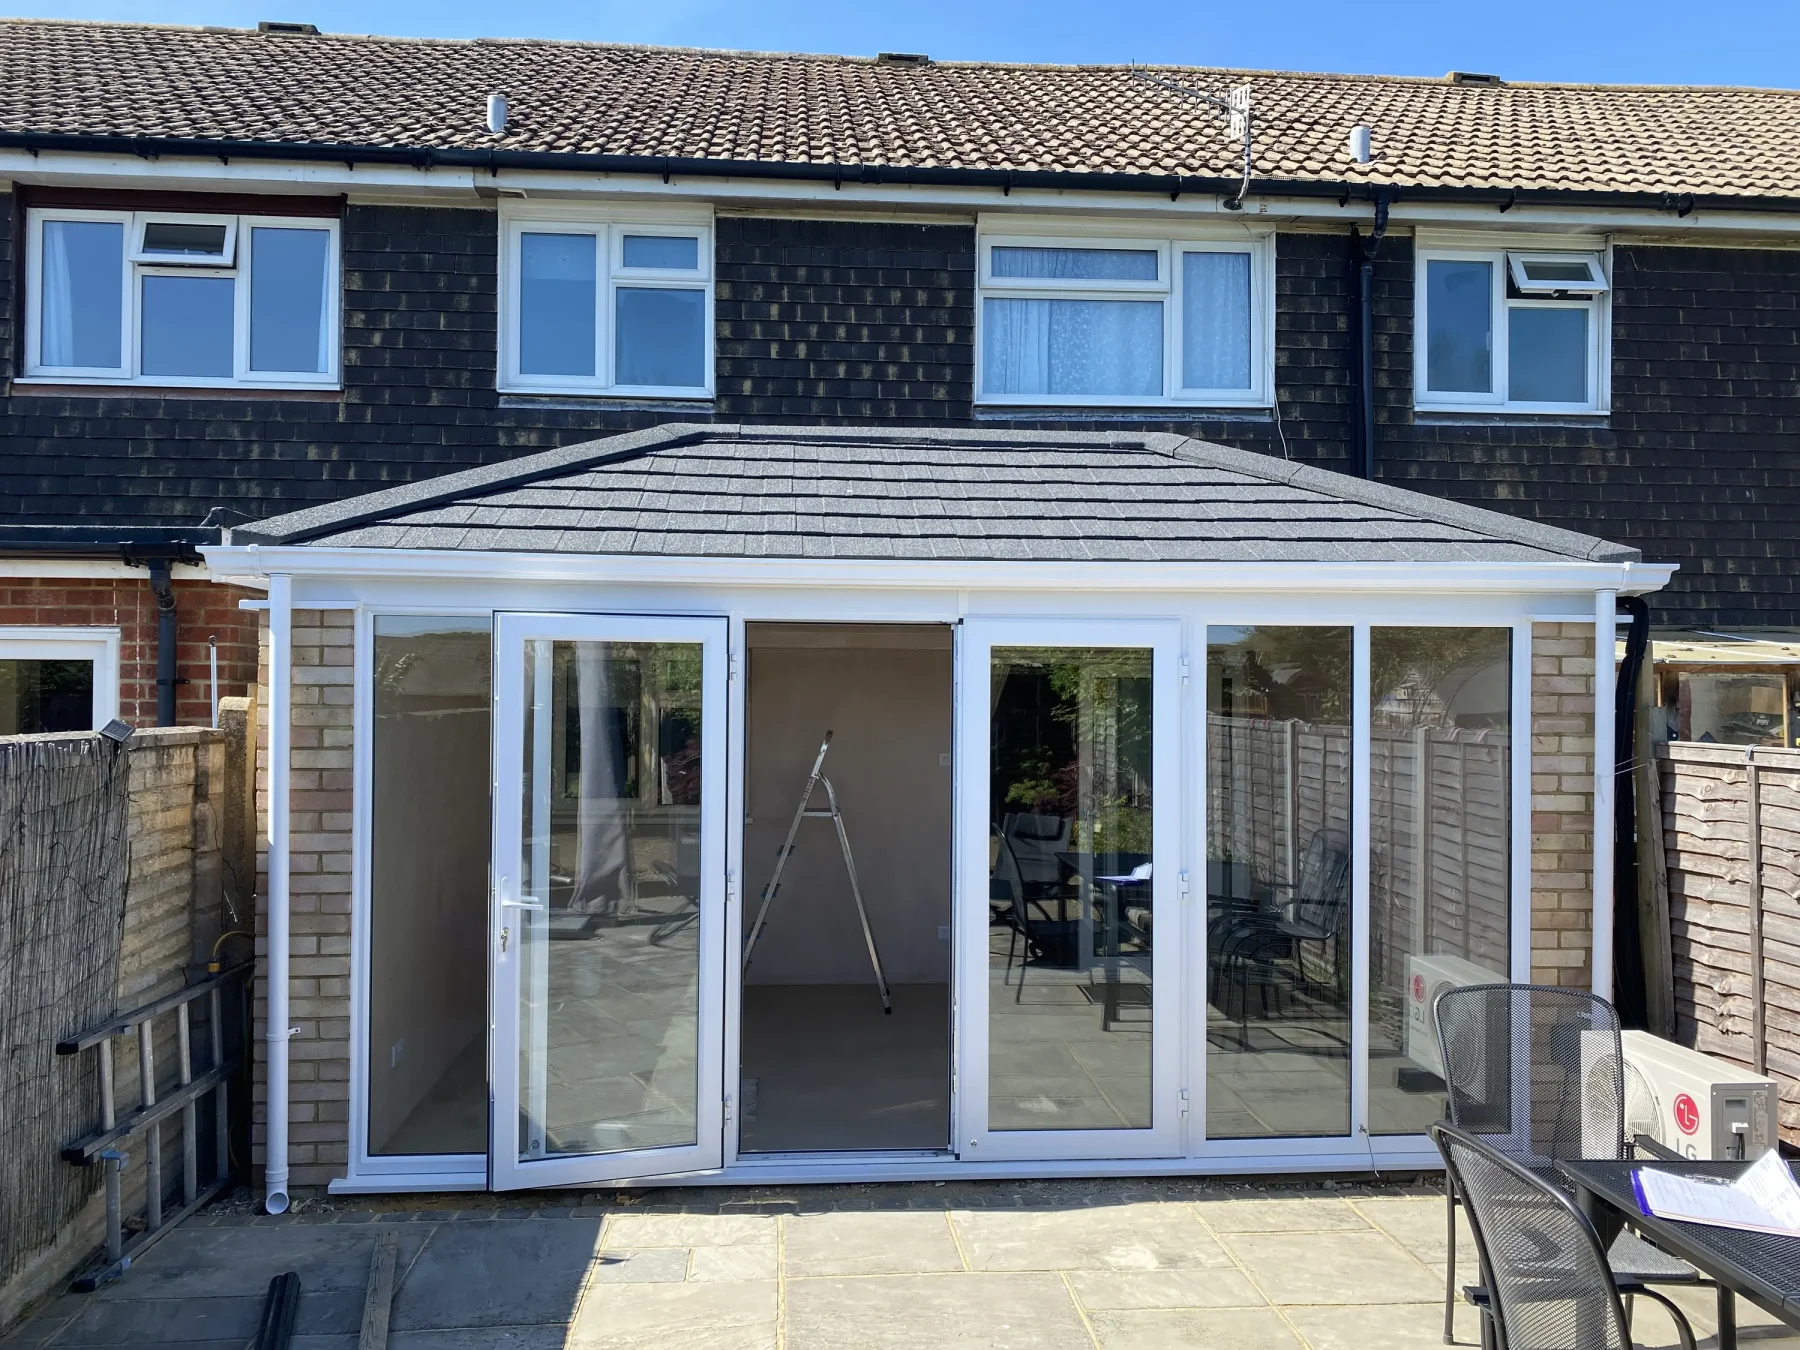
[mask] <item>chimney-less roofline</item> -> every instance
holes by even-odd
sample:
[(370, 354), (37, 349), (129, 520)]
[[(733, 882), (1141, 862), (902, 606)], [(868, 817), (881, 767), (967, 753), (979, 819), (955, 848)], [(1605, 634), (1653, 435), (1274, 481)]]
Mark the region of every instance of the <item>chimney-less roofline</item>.
[[(835, 184), (992, 187), (1009, 194), (1014, 188), (1229, 196), (1238, 191), (1239, 179), (1218, 176), (792, 162), (449, 147), (440, 148), (0, 131), (0, 149), (134, 156), (151, 160), (164, 156), (234, 159), (403, 165), (418, 168), (515, 169), (672, 177), (742, 178)], [(1800, 197), (1674, 192), (1591, 191), (1574, 189), (1398, 185), (1364, 181), (1259, 178), (1265, 196), (1370, 201), (1379, 192), (1394, 200), (1490, 204), (1504, 208), (1532, 204), (1668, 211), (1684, 217), (1696, 209), (1800, 214)]]

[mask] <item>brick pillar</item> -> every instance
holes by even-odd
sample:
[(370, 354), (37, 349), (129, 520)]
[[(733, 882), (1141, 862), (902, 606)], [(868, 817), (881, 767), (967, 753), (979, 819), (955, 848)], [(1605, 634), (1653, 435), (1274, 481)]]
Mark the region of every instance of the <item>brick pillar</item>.
[(1592, 885), (1595, 661), (1592, 623), (1534, 624), (1532, 650), (1531, 804), (1531, 979), (1537, 983), (1585, 988), (1591, 984), (1593, 890)]
[[(321, 1186), (344, 1175), (347, 1163), (350, 1056), (350, 972), (353, 737), (353, 616), (349, 611), (295, 609), (293, 615), (292, 748), (290, 786), (290, 1024), (299, 1030), (290, 1042), (290, 1184), (296, 1188)], [(259, 660), (257, 808), (258, 828), (258, 957), (266, 960), (269, 631), (264, 623)], [(257, 1048), (254, 1162), (263, 1164), (266, 1135), (266, 1067), (261, 1040), (266, 1018), (266, 993), (259, 978), (255, 1004)]]

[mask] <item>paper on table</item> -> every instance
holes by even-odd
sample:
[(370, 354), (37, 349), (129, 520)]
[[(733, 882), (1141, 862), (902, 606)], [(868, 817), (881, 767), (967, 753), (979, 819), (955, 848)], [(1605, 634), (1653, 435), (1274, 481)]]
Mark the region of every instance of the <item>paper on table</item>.
[(1632, 1174), (1640, 1208), (1646, 1215), (1686, 1222), (1781, 1235), (1800, 1237), (1800, 1184), (1776, 1151), (1770, 1150), (1733, 1182), (1712, 1181), (1654, 1168), (1639, 1168)]

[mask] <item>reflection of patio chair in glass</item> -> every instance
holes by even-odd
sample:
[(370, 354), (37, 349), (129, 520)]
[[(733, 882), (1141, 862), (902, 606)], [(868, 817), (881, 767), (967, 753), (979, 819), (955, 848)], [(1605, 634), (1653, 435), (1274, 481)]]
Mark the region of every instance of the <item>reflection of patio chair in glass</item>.
[(1003, 983), (1010, 983), (1010, 973), (1016, 956), (1021, 976), (1015, 991), (1015, 1002), (1021, 1001), (1026, 967), (1033, 958), (1064, 969), (1072, 965), (1079, 923), (1069, 918), (1033, 917), (1034, 905), (1042, 913), (1045, 900), (1055, 892), (1054, 886), (1035, 893), (1031, 884), (1025, 878), (1011, 840), (1003, 834), (993, 836), (995, 858), (990, 878), (990, 925), (1009, 929), (1009, 943)]
[(1260, 990), (1263, 1016), (1273, 1013), (1272, 998), (1285, 982), (1296, 992), (1321, 983), (1310, 975), (1304, 953), (1309, 945), (1318, 944), (1320, 970), (1329, 958), (1332, 1001), (1342, 1001), (1345, 927), (1349, 916), (1350, 862), (1347, 834), (1336, 828), (1321, 828), (1311, 836), (1294, 882), (1274, 884), (1267, 889), (1288, 898), (1250, 908), (1229, 906), (1209, 922), (1209, 944), (1214, 970), (1214, 1004), (1224, 1010), (1227, 993), (1236, 985), (1241, 1045), (1247, 1049), (1250, 992), (1253, 985)]

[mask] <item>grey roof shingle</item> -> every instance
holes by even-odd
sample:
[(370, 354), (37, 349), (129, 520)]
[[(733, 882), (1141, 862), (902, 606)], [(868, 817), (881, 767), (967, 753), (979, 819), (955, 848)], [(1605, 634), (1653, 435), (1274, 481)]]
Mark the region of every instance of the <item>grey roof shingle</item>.
[[(1248, 82), (1255, 101), (1257, 178), (1300, 183), (1764, 197), (1800, 197), (1800, 92), (1781, 90), (1526, 84), (1479, 85), (1429, 79), (1204, 69), (937, 62), (916, 66), (853, 58), (526, 40), (450, 41), (19, 19), (0, 22), (0, 131), (424, 151), (508, 151), (804, 165), (1236, 178), (1241, 154), (1217, 112), (1142, 77), (1149, 72), (1216, 95)], [(1346, 153), (1348, 129), (1362, 122), (1374, 128), (1375, 160), (1358, 166)], [(509, 95), (511, 120), (502, 136), (485, 131), (485, 100), (492, 91)]]
[(1636, 561), (1637, 550), (1477, 508), (1170, 434), (795, 428), (673, 424), (585, 443), (281, 516), (232, 531), (232, 543), (716, 558), (1223, 561)]

